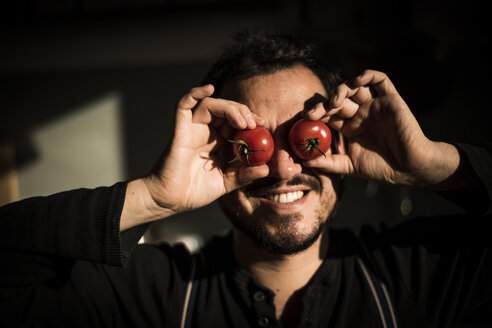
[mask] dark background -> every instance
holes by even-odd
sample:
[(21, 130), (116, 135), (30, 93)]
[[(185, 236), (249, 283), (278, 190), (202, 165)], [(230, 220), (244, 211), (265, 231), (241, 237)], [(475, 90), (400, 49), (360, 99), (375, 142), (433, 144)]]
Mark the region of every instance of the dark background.
[[(490, 23), (491, 5), (489, 1), (418, 1), (408, 2), (350, 0), (338, 1), (307, 0), (303, 1), (199, 0), (115, 0), (111, 1), (83, 0), (61, 1), (23, 0), (1, 4), (0, 15), (0, 137), (15, 144), (17, 151), (17, 165), (19, 169), (42, 157), (29, 135), (33, 128), (63, 115), (69, 110), (111, 90), (117, 90), (122, 97), (122, 116), (126, 179), (145, 175), (171, 136), (172, 118), (175, 102), (192, 87), (198, 85), (220, 46), (226, 42), (229, 35), (242, 28), (264, 28), (299, 34), (318, 44), (322, 55), (327, 64), (341, 68), (345, 78), (354, 77), (366, 68), (381, 70), (388, 74), (416, 116), (427, 136), (434, 140), (470, 142), (491, 141), (489, 94), (492, 75)], [(340, 214), (333, 225), (353, 227), (368, 221), (396, 221), (419, 215), (453, 213), (461, 209), (429, 192), (375, 184), (347, 178), (345, 196)], [(193, 213), (188, 213), (155, 224), (146, 237), (151, 242), (162, 240), (176, 241), (177, 237), (197, 233), (204, 239), (230, 226), (214, 204)]]

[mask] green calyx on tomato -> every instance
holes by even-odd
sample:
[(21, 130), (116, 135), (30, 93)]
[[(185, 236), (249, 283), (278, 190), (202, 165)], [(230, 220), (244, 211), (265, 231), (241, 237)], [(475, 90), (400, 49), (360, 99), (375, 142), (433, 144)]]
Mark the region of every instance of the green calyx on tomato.
[(310, 153), (313, 149), (317, 151), (323, 155), (325, 158), (326, 156), (326, 155), (320, 148), (319, 150), (320, 139), (318, 138), (314, 138), (308, 137), (304, 139), (305, 143), (300, 143), (302, 144), (296, 143), (295, 145), (299, 146), (303, 146), (307, 149), (304, 150), (305, 155), (306, 154)]
[(291, 150), (293, 151), (295, 155), (304, 160), (310, 160), (318, 157), (322, 155), (326, 157), (326, 154), (329, 150), (331, 143), (332, 136), (329, 127), (324, 122), (317, 120), (301, 119), (295, 122), (289, 131), (288, 139)]
[(233, 139), (227, 141), (232, 142), (232, 148), (235, 158), (229, 161), (228, 164), (239, 160), (244, 164), (251, 166), (262, 165), (268, 162), (272, 157), (274, 149), (274, 143), (273, 138), (268, 130), (259, 126), (253, 129), (238, 130)]
[(258, 150), (249, 149), (249, 146), (245, 141), (241, 140), (227, 140), (230, 142), (239, 144), (239, 146), (237, 152), (238, 154), (231, 160), (226, 163), (232, 163), (236, 161), (241, 159), (243, 157), (245, 158), (248, 165), (252, 165), (249, 160), (249, 155), (250, 153), (266, 151), (263, 149), (256, 149)]

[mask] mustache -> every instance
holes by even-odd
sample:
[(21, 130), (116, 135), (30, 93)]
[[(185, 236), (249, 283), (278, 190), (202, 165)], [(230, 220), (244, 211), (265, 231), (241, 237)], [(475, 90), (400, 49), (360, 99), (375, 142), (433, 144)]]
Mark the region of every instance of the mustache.
[(285, 185), (290, 186), (301, 185), (305, 185), (309, 187), (314, 191), (321, 192), (321, 184), (319, 180), (315, 178), (310, 176), (301, 175), (297, 175), (292, 178), (286, 182), (282, 180), (275, 178), (269, 177), (257, 180), (246, 186), (244, 191), (247, 196), (262, 194), (267, 193), (272, 190), (279, 188)]

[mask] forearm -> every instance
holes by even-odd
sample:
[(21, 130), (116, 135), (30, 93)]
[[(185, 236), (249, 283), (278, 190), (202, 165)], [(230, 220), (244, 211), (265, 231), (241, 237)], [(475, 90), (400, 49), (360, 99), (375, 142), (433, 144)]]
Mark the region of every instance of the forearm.
[(163, 208), (156, 203), (152, 197), (143, 178), (132, 181), (128, 183), (126, 191), (124, 204), (120, 220), (120, 231), (123, 231), (127, 229), (173, 215), (174, 213), (170, 210)]
[(466, 155), (460, 148), (453, 144), (441, 142), (434, 142), (436, 151), (434, 153), (432, 165), (429, 166), (428, 170), (430, 171), (429, 176), (431, 176), (430, 183), (424, 187), (437, 191), (448, 191), (473, 190), (480, 187), (480, 180), (477, 176)]
[[(454, 177), (457, 181), (452, 185), (454, 188), (441, 189), (440, 194), (463, 207), (467, 211), (482, 215), (492, 213), (492, 144), (484, 144), (477, 146), (456, 143), (455, 145), (459, 150), (461, 157), (461, 167)], [(462, 188), (455, 188), (458, 186)]]
[(121, 257), (119, 223), (126, 187), (122, 182), (111, 187), (103, 187), (91, 190), (83, 189), (64, 192), (46, 197), (39, 197), (28, 199), (2, 207), (0, 211), (0, 248), (10, 251), (43, 254), (58, 257), (82, 259), (110, 264), (121, 265), (122, 261)]

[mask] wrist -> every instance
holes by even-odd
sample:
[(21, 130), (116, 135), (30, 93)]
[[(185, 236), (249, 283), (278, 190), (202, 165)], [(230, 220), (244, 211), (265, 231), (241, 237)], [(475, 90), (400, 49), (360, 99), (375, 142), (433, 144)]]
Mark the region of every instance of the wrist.
[(141, 178), (128, 182), (123, 209), (120, 220), (120, 230), (122, 231), (135, 226), (171, 216), (175, 214), (172, 210), (163, 207), (156, 202), (152, 196), (147, 184), (144, 178)]
[(434, 147), (432, 164), (427, 168), (428, 174), (428, 179), (427, 188), (440, 191), (466, 189), (472, 187), (475, 180), (473, 178), (473, 174), (465, 157), (455, 145), (442, 142), (433, 142)]

